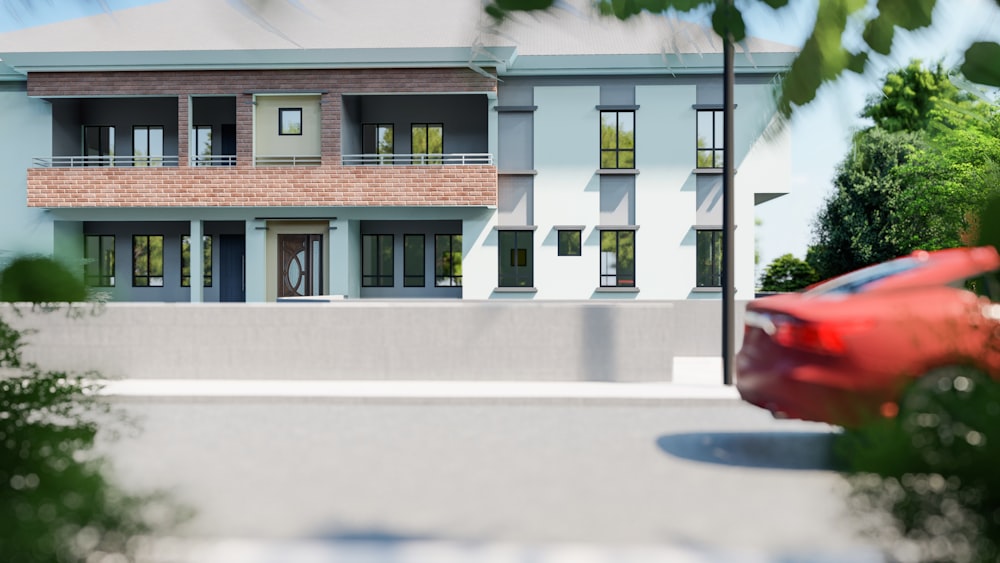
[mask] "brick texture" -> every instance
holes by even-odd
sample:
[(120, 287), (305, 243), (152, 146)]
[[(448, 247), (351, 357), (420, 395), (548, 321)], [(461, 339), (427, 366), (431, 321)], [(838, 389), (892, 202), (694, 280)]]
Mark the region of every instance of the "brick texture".
[(28, 170), (27, 201), (29, 207), (50, 208), (236, 207), (392, 206), (495, 206), (497, 202), (497, 171), (494, 165), (425, 166), (324, 166), (249, 167), (75, 168), (37, 168)]

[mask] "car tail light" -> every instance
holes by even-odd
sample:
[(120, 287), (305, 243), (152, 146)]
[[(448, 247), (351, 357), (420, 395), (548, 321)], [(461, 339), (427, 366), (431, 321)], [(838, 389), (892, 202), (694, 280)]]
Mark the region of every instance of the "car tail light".
[(778, 344), (786, 347), (833, 355), (843, 354), (847, 349), (842, 336), (848, 333), (871, 325), (869, 321), (806, 321), (787, 315), (747, 311), (744, 322), (748, 331), (752, 327), (760, 328)]

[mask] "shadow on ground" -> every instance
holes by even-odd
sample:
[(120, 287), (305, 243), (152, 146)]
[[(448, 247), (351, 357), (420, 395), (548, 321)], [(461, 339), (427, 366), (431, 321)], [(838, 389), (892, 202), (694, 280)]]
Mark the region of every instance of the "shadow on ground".
[(698, 432), (664, 435), (657, 439), (657, 446), (666, 453), (684, 459), (701, 462), (732, 466), (772, 469), (801, 470), (835, 470), (832, 452), (833, 432)]

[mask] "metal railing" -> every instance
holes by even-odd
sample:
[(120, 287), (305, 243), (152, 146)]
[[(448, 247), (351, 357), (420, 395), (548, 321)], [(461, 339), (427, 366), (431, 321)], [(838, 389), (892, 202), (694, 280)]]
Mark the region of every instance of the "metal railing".
[(161, 167), (168, 166), (177, 167), (180, 159), (176, 156), (157, 156), (153, 157), (141, 156), (53, 156), (51, 157), (37, 157), (33, 159), (33, 166), (39, 168), (89, 167)]
[(488, 153), (452, 153), (450, 154), (348, 154), (342, 156), (342, 164), (346, 166), (362, 165), (493, 165), (493, 155)]
[(198, 155), (190, 157), (189, 162), (189, 166), (235, 166), (237, 162), (237, 158), (236, 155)]
[(259, 155), (255, 157), (255, 166), (317, 166), (321, 164), (322, 158), (320, 155), (268, 155), (264, 156)]

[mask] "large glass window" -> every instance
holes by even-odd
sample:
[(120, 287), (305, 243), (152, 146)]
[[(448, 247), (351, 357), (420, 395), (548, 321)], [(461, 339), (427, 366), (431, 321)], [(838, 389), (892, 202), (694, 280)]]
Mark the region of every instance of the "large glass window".
[(499, 232), (499, 287), (533, 287), (533, 252), (532, 248), (533, 232), (528, 230), (505, 230)]
[(137, 126), (133, 128), (133, 166), (163, 166), (163, 126)]
[(418, 158), (414, 158), (414, 163), (438, 164), (442, 164), (443, 142), (443, 124), (411, 124), (411, 152), (415, 155), (425, 155)]
[(113, 165), (115, 153), (115, 128), (112, 126), (84, 126), (83, 154), (85, 158), (84, 165), (89, 166), (104, 166)]
[(697, 264), (696, 287), (721, 287), (722, 265), (722, 230), (697, 230), (696, 235), (696, 256)]
[(111, 235), (86, 235), (84, 248), (85, 266), (85, 280), (88, 285), (95, 287), (115, 287), (115, 237)]
[(425, 287), (425, 237), (421, 234), (404, 235), (404, 287)]
[(394, 261), (393, 234), (371, 234), (362, 236), (362, 287), (394, 287)]
[(635, 287), (635, 257), (634, 230), (601, 230), (600, 273), (600, 287)]
[[(190, 287), (191, 254), (190, 235), (183, 235), (181, 242), (181, 285), (184, 287)], [(212, 287), (212, 237), (208, 235), (203, 235), (203, 287)]]
[(394, 145), (393, 124), (389, 123), (367, 123), (362, 125), (362, 149), (365, 155), (376, 155), (375, 159), (371, 160), (366, 159), (365, 162), (369, 162), (381, 164), (393, 164)]
[(212, 165), (213, 145), (212, 126), (195, 126), (194, 133), (195, 165)]
[(600, 122), (601, 153), (600, 161), (602, 169), (630, 169), (635, 168), (634, 119), (634, 111), (600, 111)]
[(133, 235), (133, 287), (160, 287), (164, 286), (163, 267), (163, 245), (164, 237), (160, 235)]
[(462, 286), (462, 235), (458, 234), (435, 235), (435, 286), (441, 287), (454, 286)]
[(697, 168), (722, 168), (724, 153), (723, 110), (698, 110), (697, 115)]

